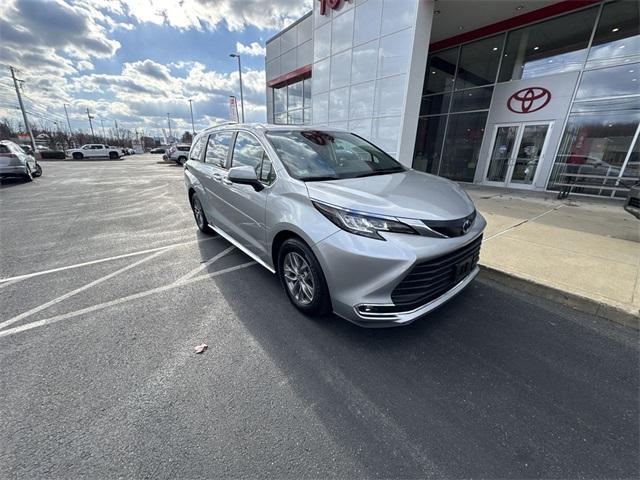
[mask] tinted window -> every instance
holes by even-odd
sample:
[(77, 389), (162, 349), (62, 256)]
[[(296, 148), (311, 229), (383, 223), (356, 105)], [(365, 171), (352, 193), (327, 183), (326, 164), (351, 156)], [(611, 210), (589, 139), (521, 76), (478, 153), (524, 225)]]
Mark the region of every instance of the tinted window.
[(190, 159), (200, 161), (202, 160), (202, 151), (204, 147), (207, 138), (208, 137), (204, 136), (200, 138), (192, 145), (190, 153)]
[(462, 46), (456, 75), (455, 86), (456, 90), (477, 86), (495, 83), (497, 72), (504, 36), (504, 34), (492, 37), (467, 44)]
[(226, 168), (226, 161), (231, 139), (231, 132), (218, 132), (209, 136), (205, 158), (205, 163), (210, 163), (223, 168)]
[(403, 167), (386, 153), (361, 138), (347, 132), (333, 132), (313, 130), (301, 131), (271, 131), (267, 135), (288, 172), (294, 177), (306, 181), (351, 178), (399, 172), (404, 171)]

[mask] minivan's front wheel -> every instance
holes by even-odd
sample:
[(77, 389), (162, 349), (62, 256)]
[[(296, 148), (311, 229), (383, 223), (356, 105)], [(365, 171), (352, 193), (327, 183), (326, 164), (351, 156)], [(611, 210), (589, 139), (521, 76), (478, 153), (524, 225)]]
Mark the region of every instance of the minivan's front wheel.
[(289, 298), (296, 308), (309, 316), (319, 316), (329, 312), (331, 305), (328, 288), (320, 265), (310, 248), (303, 242), (294, 237), (285, 241), (281, 246), (278, 257), (278, 270), (280, 278)]
[(205, 214), (201, 203), (198, 198), (196, 194), (194, 193), (191, 198), (191, 204), (195, 220), (198, 227), (200, 231), (207, 234), (211, 234), (213, 233), (208, 224), (208, 221)]

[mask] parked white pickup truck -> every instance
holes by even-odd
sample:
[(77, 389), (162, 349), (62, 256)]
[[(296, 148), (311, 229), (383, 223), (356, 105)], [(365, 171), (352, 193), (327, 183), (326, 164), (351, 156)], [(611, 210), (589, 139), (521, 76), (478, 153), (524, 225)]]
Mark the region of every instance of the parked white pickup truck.
[(86, 144), (79, 148), (75, 149), (70, 149), (65, 151), (66, 156), (78, 160), (85, 158), (102, 158), (117, 159), (122, 156), (122, 151), (120, 148), (107, 146), (103, 144)]

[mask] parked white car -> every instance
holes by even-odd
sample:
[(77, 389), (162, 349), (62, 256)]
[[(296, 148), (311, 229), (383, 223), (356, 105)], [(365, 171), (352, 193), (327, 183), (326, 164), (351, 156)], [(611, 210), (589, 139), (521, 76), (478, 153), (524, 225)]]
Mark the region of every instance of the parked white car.
[(21, 177), (27, 182), (32, 181), (33, 177), (38, 177), (42, 175), (42, 169), (33, 156), (26, 153), (16, 144), (10, 141), (0, 141), (0, 178), (7, 177)]
[(86, 144), (79, 148), (75, 149), (70, 149), (65, 151), (66, 156), (78, 160), (85, 158), (101, 158), (118, 159), (123, 155), (121, 147), (112, 147), (101, 144)]
[(166, 152), (165, 156), (167, 161), (173, 161), (179, 164), (184, 164), (187, 160), (191, 145), (185, 144), (178, 144), (176, 145), (172, 145)]

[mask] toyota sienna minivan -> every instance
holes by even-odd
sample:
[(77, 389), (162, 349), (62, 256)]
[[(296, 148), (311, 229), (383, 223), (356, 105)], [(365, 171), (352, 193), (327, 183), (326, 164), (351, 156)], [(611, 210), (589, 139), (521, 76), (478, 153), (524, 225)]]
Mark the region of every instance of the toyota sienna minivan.
[(305, 314), (316, 316), (330, 311), (361, 326), (378, 327), (408, 324), (447, 301), (468, 285), (478, 273), (478, 260), (485, 220), (476, 210), (469, 196), (454, 182), (404, 167), (385, 152), (357, 135), (336, 129), (295, 126), (227, 124), (202, 131), (193, 141), (184, 173), (187, 192), (198, 228), (205, 233), (216, 232), (270, 271), (277, 274), (292, 304)]

